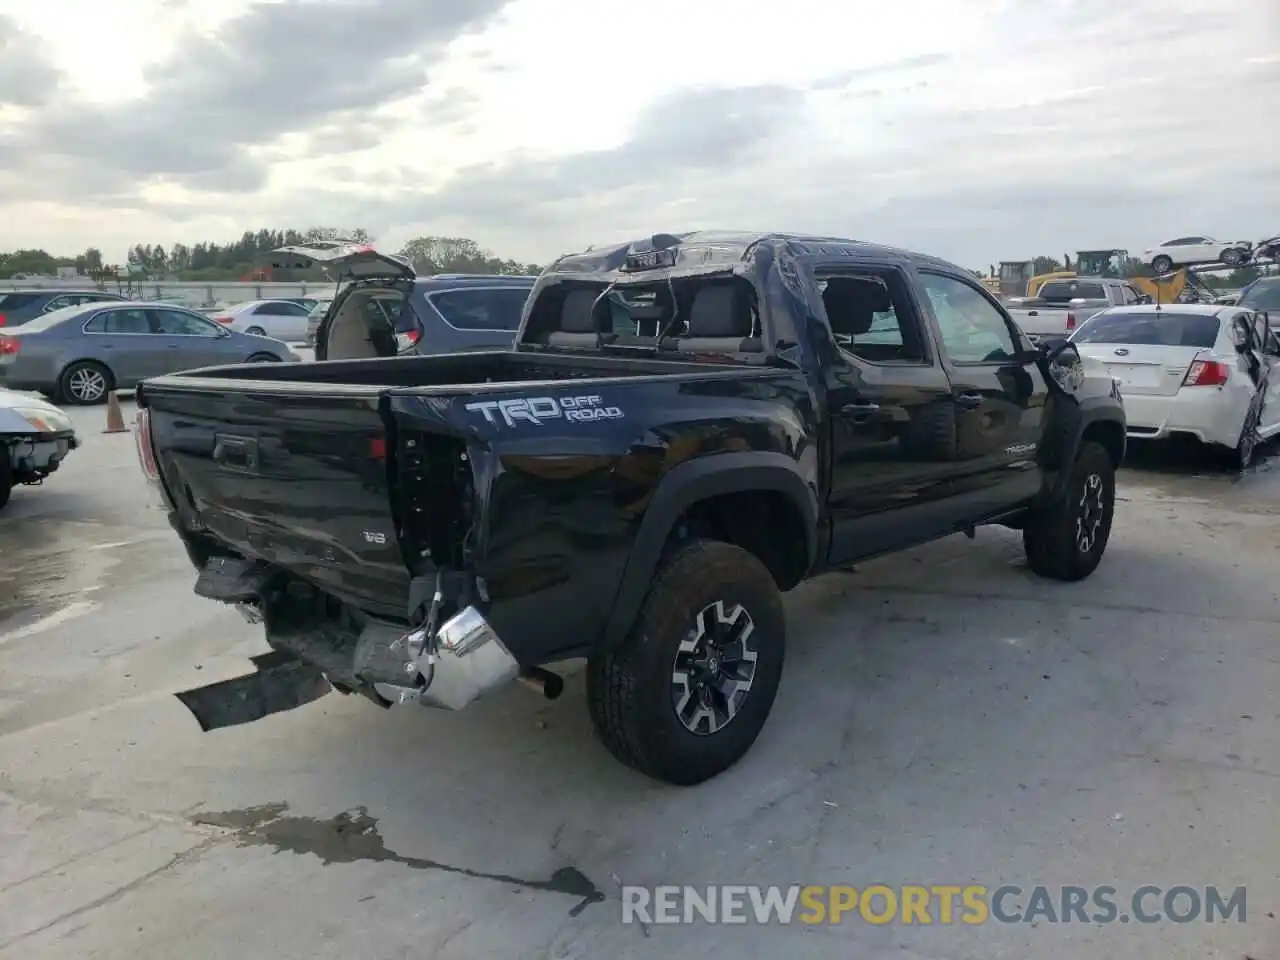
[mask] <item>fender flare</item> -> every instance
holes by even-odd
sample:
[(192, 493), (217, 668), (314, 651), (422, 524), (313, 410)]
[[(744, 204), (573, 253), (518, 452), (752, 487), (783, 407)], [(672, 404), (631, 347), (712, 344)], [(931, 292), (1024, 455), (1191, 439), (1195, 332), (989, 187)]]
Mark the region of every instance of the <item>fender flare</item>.
[[(1056, 477), (1052, 485), (1051, 496), (1055, 499), (1066, 494), (1071, 465), (1075, 463), (1086, 432), (1092, 424), (1100, 422), (1117, 422), (1114, 405), (1110, 398), (1097, 397), (1086, 400), (1076, 407), (1073, 421), (1064, 432), (1063, 441), (1058, 455), (1055, 459)], [(1122, 440), (1121, 461), (1127, 446), (1127, 435), (1125, 429), (1125, 421), (1122, 416), (1118, 421)]]
[(631, 627), (645, 598), (674, 525), (683, 513), (698, 501), (725, 494), (752, 491), (780, 492), (800, 511), (806, 540), (807, 569), (812, 569), (816, 561), (818, 545), (819, 504), (817, 492), (804, 478), (796, 461), (782, 453), (749, 451), (706, 455), (683, 463), (670, 470), (660, 481), (639, 525), (602, 638), (602, 646), (607, 649), (622, 641)]

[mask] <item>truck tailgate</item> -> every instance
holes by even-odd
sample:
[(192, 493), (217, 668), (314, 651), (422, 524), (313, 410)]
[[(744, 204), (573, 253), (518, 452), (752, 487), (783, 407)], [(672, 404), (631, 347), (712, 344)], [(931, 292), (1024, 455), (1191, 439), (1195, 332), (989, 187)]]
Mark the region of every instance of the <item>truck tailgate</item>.
[(307, 394), (286, 390), (241, 390), (229, 383), (223, 388), (149, 386), (146, 395), (152, 441), (161, 478), (184, 514), (193, 515), (213, 537), (247, 557), (264, 559), (306, 577), (335, 595), (369, 611), (404, 617), (410, 576), (400, 549), (393, 512), (386, 453), (393, 445), (379, 407), (385, 386), (327, 388), (319, 383)]

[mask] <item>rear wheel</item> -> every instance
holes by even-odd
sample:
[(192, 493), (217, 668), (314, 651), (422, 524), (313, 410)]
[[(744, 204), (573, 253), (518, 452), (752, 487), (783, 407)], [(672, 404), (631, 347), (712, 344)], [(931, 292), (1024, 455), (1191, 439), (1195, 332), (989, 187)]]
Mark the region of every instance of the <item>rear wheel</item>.
[(258, 326), (251, 326), (244, 331), (248, 334), (259, 336), (266, 336), (266, 333), (264, 329)]
[(1227, 265), (1236, 266), (1242, 263), (1245, 258), (1244, 252), (1238, 248), (1230, 248), (1222, 252), (1220, 261)]
[(1151, 266), (1155, 273), (1160, 274), (1164, 274), (1170, 272), (1173, 267), (1173, 261), (1168, 255), (1158, 255), (1153, 260)]
[(91, 405), (104, 402), (108, 393), (114, 386), (113, 376), (107, 367), (95, 361), (78, 361), (66, 367), (59, 378), (58, 391), (60, 398), (69, 403), (77, 405)]
[(1115, 468), (1106, 450), (1098, 443), (1085, 441), (1071, 470), (1065, 495), (1050, 506), (1037, 509), (1028, 517), (1023, 530), (1024, 548), (1029, 566), (1038, 576), (1065, 581), (1077, 581), (1089, 576), (1098, 566), (1108, 542), (1114, 513), (1115, 491)]
[(780, 592), (761, 560), (739, 547), (717, 541), (695, 540), (678, 548), (661, 567), (631, 631), (617, 648), (589, 660), (587, 675), (588, 701), (593, 725), (608, 750), (623, 763), (660, 781), (689, 786), (712, 778), (735, 764), (755, 742), (769, 715), (781, 676), (784, 656), (785, 621)]

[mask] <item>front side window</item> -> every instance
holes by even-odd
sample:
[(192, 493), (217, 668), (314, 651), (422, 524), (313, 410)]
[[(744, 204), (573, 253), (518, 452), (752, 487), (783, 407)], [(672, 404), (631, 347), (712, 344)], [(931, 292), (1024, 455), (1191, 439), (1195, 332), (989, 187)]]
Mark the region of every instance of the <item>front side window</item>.
[(922, 274), (922, 282), (932, 306), (947, 353), (955, 363), (997, 363), (1011, 360), (1018, 354), (1014, 336), (1001, 312), (975, 288), (954, 278), (935, 274)]

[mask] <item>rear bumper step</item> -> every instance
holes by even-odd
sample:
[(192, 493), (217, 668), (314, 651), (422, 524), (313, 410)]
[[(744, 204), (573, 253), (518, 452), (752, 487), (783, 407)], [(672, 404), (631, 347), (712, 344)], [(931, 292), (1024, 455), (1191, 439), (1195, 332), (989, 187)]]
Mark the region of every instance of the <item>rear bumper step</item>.
[(523, 670), (478, 608), (468, 605), (445, 621), (432, 633), (373, 618), (362, 618), (363, 626), (355, 626), (347, 616), (316, 616), (314, 605), (271, 590), (272, 600), (266, 605), (262, 600), (276, 574), (265, 565), (235, 559), (215, 558), (206, 565), (197, 582), (197, 594), (236, 605), (245, 614), (265, 623), (267, 639), (274, 652), (254, 659), (258, 672), (177, 694), (205, 731), (246, 723), (314, 701), (334, 688), (344, 693), (360, 692), (384, 707), (407, 703), (458, 711), (488, 693), (523, 676), (551, 699), (559, 693), (558, 677), (535, 670)]

